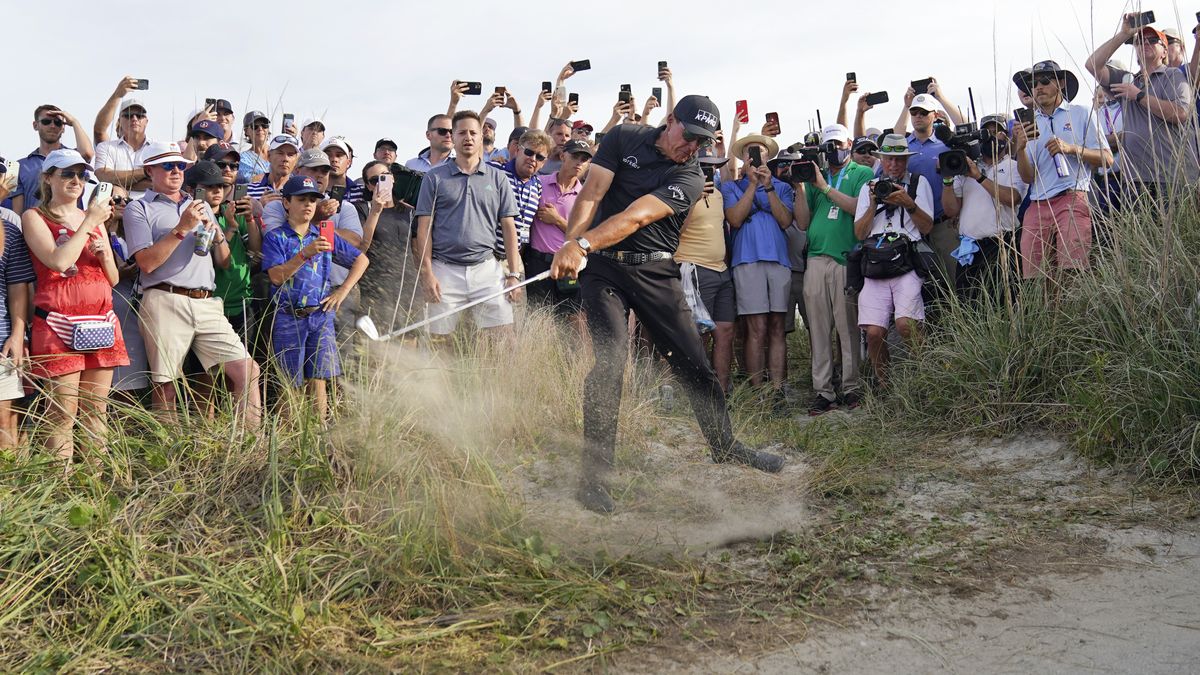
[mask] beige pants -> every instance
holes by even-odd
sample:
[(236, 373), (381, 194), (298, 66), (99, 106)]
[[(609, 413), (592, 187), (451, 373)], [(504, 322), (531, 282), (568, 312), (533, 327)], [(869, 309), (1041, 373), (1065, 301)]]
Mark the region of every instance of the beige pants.
[(846, 296), (844, 289), (846, 282), (846, 267), (828, 256), (809, 257), (803, 281), (805, 307), (807, 315), (811, 348), (813, 387), (816, 393), (830, 400), (836, 400), (837, 396), (832, 384), (833, 355), (832, 350), (832, 333), (836, 329), (840, 344), (843, 394), (855, 391), (859, 388), (859, 334), (856, 299)]

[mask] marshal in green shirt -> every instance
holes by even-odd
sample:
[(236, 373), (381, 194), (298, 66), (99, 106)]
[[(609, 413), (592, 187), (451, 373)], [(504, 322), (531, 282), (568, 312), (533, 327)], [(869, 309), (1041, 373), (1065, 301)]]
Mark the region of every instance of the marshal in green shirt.
[[(808, 233), (808, 257), (825, 256), (832, 258), (842, 265), (846, 265), (846, 255), (858, 241), (854, 234), (854, 211), (845, 211), (836, 207), (828, 197), (811, 185), (806, 185), (805, 189), (811, 217)], [(826, 181), (833, 188), (856, 199), (862, 187), (874, 178), (874, 171), (850, 160), (836, 176), (826, 175)]]

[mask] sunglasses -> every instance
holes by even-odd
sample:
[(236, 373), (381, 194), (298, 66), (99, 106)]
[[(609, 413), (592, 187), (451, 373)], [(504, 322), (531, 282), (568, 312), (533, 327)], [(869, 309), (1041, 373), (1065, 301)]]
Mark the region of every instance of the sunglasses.
[(76, 170), (66, 169), (58, 172), (58, 175), (65, 181), (69, 181), (75, 179), (86, 182), (89, 176), (87, 170)]
[(869, 155), (876, 149), (872, 146), (866, 145), (867, 146), (862, 146), (853, 150), (854, 154), (860, 154)]
[(917, 115), (922, 117), (927, 116), (934, 114), (932, 112), (914, 108), (909, 110), (910, 116), (916, 117)]
[(535, 150), (528, 148), (522, 148), (523, 154), (528, 157), (533, 157), (537, 161), (541, 162), (546, 160), (547, 156), (536, 152)]
[(170, 172), (178, 170), (180, 172), (184, 172), (188, 165), (184, 162), (165, 162), (157, 165), (162, 168), (165, 172)]
[(1148, 44), (1151, 45), (1156, 45), (1161, 43), (1160, 39), (1156, 36), (1149, 36), (1138, 39), (1134, 42), (1140, 46)]
[(715, 141), (711, 138), (696, 134), (684, 129), (682, 135), (684, 142), (689, 143), (696, 142), (699, 148), (707, 148), (712, 146)]
[(885, 153), (891, 153), (908, 152), (908, 146), (898, 146), (900, 145), (893, 146), (889, 145), (885, 145), (880, 148), (880, 152)]
[(1056, 83), (1057, 81), (1055, 78), (1047, 76), (1040, 76), (1033, 79), (1034, 83), (1039, 86), (1048, 86), (1052, 83)]
[(39, 120), (40, 124), (44, 126), (51, 126), (62, 127), (66, 124), (65, 120), (58, 118), (51, 118), (47, 117)]
[(436, 133), (440, 135), (447, 135), (447, 136), (452, 134), (452, 129), (448, 128), (440, 127), (436, 127), (428, 129), (428, 131)]
[(231, 171), (235, 171), (239, 169), (240, 165), (236, 162), (222, 161), (218, 161), (214, 163), (223, 170)]
[(125, 119), (145, 119), (149, 116), (145, 113), (130, 112), (126, 112), (119, 115)]
[(270, 124), (266, 122), (258, 122), (253, 124), (251, 128), (254, 130), (266, 130), (270, 128)]
[(376, 186), (379, 182), (382, 177), (383, 176), (388, 174), (379, 174), (381, 175), (374, 176), (366, 179), (365, 183), (372, 186)]
[(129, 203), (131, 201), (129, 198), (118, 195), (113, 195), (111, 198), (111, 204), (118, 206)]

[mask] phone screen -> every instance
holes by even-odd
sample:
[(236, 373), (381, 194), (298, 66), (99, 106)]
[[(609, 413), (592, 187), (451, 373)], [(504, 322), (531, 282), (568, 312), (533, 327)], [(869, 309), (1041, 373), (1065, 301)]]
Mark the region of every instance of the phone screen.
[(284, 113), (282, 120), (282, 133), (288, 133), (288, 127), (292, 126), (294, 120), (294, 116), (289, 113)]
[(779, 118), (777, 112), (771, 112), (766, 114), (766, 121), (770, 124), (775, 126), (778, 132), (779, 126)]

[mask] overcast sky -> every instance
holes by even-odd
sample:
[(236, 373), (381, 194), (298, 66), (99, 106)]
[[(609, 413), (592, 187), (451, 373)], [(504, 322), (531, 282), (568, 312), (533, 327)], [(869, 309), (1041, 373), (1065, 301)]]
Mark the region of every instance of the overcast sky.
[[(926, 2), (921, 16), (912, 13), (917, 4), (863, 0), (819, 3), (648, 2), (568, 3), (549, 13), (547, 3), (455, 2), (227, 2), (182, 3), (121, 0), (96, 3), (65, 0), (55, 3), (22, 2), (19, 14), (10, 12), (6, 37), (10, 83), (0, 118), (0, 155), (21, 158), (36, 146), (31, 114), (38, 103), (58, 104), (80, 119), (89, 133), (98, 110), (123, 74), (150, 79), (150, 91), (138, 93), (149, 109), (151, 139), (180, 139), (186, 118), (206, 97), (229, 98), (239, 120), (249, 107), (268, 112), (277, 130), (282, 112), (323, 115), (331, 134), (345, 135), (357, 150), (356, 175), (381, 135), (397, 139), (402, 161), (423, 147), (425, 118), (446, 108), (451, 79), (482, 80), (485, 93), (502, 84), (511, 89), (528, 118), (542, 80), (552, 80), (568, 60), (590, 58), (594, 68), (568, 80), (568, 89), (580, 93), (582, 118), (601, 126), (607, 119), (621, 83), (631, 83), (640, 106), (655, 85), (656, 61), (669, 61), (679, 94), (704, 93), (718, 102), (728, 129), (735, 99), (747, 99), (755, 129), (769, 110), (779, 112), (784, 142), (799, 141), (819, 108), (824, 122), (833, 120), (846, 71), (856, 71), (862, 90), (888, 90), (892, 102), (869, 113), (868, 126), (891, 127), (908, 81), (935, 75), (953, 101), (966, 109), (971, 86), (978, 115), (1014, 108), (1012, 72), (1051, 57), (1086, 80), (1082, 63), (1094, 46), (1111, 35), (1121, 14), (1137, 6), (1117, 0)], [(1146, 4), (1157, 14), (1158, 26), (1181, 26), (1190, 48), (1195, 8)], [(513, 123), (510, 112), (496, 112), (502, 143)], [(468, 97), (460, 107), (482, 107), (484, 97)], [(1118, 56), (1131, 63), (1128, 47)], [(1087, 103), (1087, 88), (1075, 102)]]

